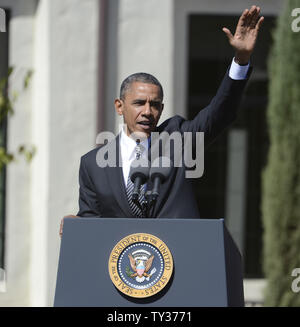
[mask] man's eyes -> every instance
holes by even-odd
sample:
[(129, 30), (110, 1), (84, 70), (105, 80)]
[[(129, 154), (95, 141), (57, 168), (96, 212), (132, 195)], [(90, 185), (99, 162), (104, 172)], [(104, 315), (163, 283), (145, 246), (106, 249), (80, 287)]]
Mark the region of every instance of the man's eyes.
[(157, 109), (159, 109), (161, 107), (161, 103), (159, 102), (154, 102), (150, 105), (156, 108)]
[[(161, 107), (161, 103), (159, 102), (150, 102), (150, 106), (158, 109)], [(146, 101), (137, 101), (132, 104), (139, 106), (142, 106), (146, 104)]]

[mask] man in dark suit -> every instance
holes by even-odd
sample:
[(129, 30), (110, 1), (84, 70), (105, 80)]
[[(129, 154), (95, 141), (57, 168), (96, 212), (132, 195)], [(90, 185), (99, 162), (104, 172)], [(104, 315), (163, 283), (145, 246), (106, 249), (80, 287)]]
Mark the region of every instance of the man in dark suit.
[[(251, 72), (249, 68), (249, 61), (255, 45), (259, 29), (264, 19), (259, 16), (260, 8), (253, 5), (250, 10), (246, 9), (241, 15), (234, 35), (226, 28), (222, 28), (235, 52), (235, 56), (215, 96), (207, 107), (200, 111), (193, 120), (188, 121), (179, 116), (172, 117), (157, 127), (163, 108), (163, 90), (156, 78), (148, 74), (140, 73), (129, 76), (121, 85), (120, 98), (115, 100), (115, 107), (118, 114), (123, 116), (127, 129), (122, 131), (113, 142), (106, 144), (107, 149), (116, 146), (116, 167), (99, 167), (97, 160), (97, 155), (99, 148), (92, 150), (81, 158), (79, 177), (80, 181), (79, 211), (77, 216), (84, 217), (137, 217), (128, 199), (127, 189), (130, 164), (134, 158), (134, 152), (136, 148), (136, 141), (131, 137), (134, 133), (141, 135), (142, 144), (144, 149), (148, 150), (151, 143), (151, 132), (181, 133), (188, 132), (204, 132), (206, 145), (213, 141), (220, 133), (234, 121), (241, 96)], [(151, 217), (160, 218), (198, 218), (199, 214), (189, 178), (185, 178), (186, 167), (173, 168), (167, 181), (161, 187), (160, 194)], [(147, 184), (147, 189), (151, 189), (152, 184), (150, 180)]]

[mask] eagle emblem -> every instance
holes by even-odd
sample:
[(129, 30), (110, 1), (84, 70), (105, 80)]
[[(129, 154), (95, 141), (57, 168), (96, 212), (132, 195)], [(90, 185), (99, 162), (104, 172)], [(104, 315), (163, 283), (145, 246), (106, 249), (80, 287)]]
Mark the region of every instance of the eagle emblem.
[(156, 272), (156, 268), (153, 268), (150, 273), (149, 271), (152, 265), (154, 257), (154, 255), (147, 251), (142, 249), (135, 251), (128, 255), (129, 261), (130, 261), (130, 265), (133, 271), (134, 272), (130, 271), (130, 267), (127, 267), (126, 271), (128, 276), (132, 278), (135, 278), (137, 282), (142, 283), (145, 279), (149, 281), (151, 276)]

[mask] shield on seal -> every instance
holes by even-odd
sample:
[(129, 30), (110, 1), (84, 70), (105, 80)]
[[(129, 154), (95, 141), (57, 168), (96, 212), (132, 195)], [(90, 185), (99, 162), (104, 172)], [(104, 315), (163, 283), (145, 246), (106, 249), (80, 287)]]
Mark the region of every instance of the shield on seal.
[(143, 260), (140, 260), (136, 268), (136, 271), (139, 277), (142, 277), (145, 270), (145, 266)]

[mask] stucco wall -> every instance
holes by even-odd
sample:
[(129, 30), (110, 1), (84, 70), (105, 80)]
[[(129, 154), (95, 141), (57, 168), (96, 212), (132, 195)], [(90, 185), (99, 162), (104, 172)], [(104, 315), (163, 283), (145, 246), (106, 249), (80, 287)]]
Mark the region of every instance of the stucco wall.
[[(94, 147), (96, 135), (97, 101), (98, 27), (98, 0), (92, 0), (52, 0), (26, 1), (0, 1), (0, 6), (11, 9), (9, 61), (24, 72), (29, 68), (33, 69), (34, 73), (30, 89), (21, 95), (16, 106), (16, 114), (9, 120), (8, 133), (8, 148), (12, 150), (21, 143), (34, 144), (37, 148), (37, 153), (30, 165), (21, 160), (10, 165), (7, 174), (7, 197), (5, 259), (5, 266), (7, 281), (7, 293), (0, 293), (0, 305), (6, 306), (33, 305), (41, 306), (53, 304), (60, 240), (58, 235), (60, 219), (63, 215), (78, 212), (78, 172), (80, 156)], [(10, 87), (15, 90), (23, 79), (20, 74), (12, 80)]]

